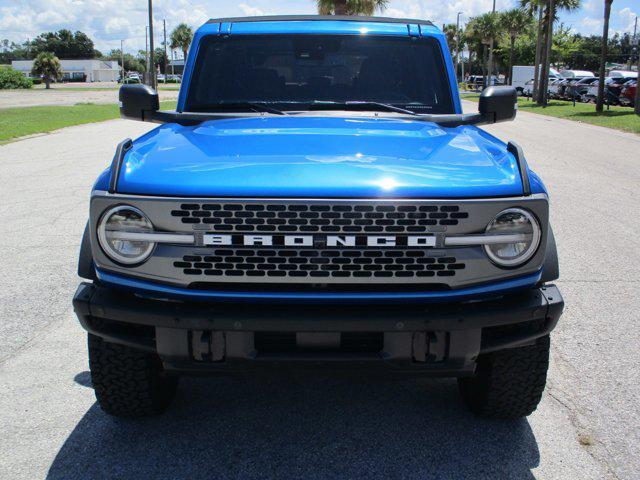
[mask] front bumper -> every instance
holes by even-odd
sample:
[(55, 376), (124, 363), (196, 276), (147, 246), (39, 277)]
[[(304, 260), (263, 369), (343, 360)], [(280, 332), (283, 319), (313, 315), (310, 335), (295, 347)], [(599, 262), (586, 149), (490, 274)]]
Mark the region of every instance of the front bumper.
[(490, 300), (418, 305), (321, 305), (225, 304), (148, 298), (95, 283), (81, 283), (73, 299), (74, 308), (81, 324), (87, 331), (106, 340), (158, 354), (167, 370), (180, 373), (240, 372), (267, 369), (330, 368), (341, 371), (371, 369), (402, 374), (461, 376), (473, 374), (477, 356), (482, 353), (528, 344), (547, 334), (555, 327), (563, 310), (564, 302), (557, 287), (550, 285), (510, 294)]

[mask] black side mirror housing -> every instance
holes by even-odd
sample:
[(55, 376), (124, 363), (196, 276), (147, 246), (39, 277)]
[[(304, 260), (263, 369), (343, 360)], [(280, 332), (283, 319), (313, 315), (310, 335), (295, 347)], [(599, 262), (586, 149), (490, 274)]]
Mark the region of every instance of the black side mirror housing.
[(119, 104), (120, 114), (122, 118), (141, 121), (153, 121), (154, 114), (159, 110), (159, 99), (158, 94), (154, 89), (147, 85), (139, 84), (132, 84), (130, 85), (121, 85), (119, 92)]
[(515, 118), (517, 111), (517, 92), (515, 88), (510, 86), (490, 86), (482, 91), (479, 100), (479, 112), (483, 118), (483, 123), (495, 123), (499, 122), (510, 121)]

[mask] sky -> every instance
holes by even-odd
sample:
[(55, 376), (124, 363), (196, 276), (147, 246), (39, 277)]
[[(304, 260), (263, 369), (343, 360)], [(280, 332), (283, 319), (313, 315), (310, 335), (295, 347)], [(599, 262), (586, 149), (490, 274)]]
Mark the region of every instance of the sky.
[[(74, 31), (79, 30), (85, 32), (94, 40), (96, 48), (106, 53), (111, 49), (120, 47), (120, 41), (124, 40), (124, 51), (134, 53), (145, 47), (145, 27), (147, 23), (147, 0), (0, 0), (0, 37), (19, 42), (32, 38), (45, 31), (54, 31), (64, 28)], [(155, 41), (158, 45), (162, 38), (162, 20), (166, 18), (167, 34), (179, 23), (184, 21), (196, 28), (210, 18), (232, 16), (283, 14), (310, 14), (316, 12), (315, 0), (154, 0)], [(391, 0), (384, 16), (428, 19), (440, 26), (444, 23), (455, 23), (457, 12), (463, 12), (460, 21), (464, 23), (472, 16), (489, 11), (492, 7), (492, 0)], [(582, 0), (582, 8), (577, 12), (569, 14), (561, 13), (559, 20), (577, 32), (584, 34), (601, 34), (604, 0)], [(633, 32), (634, 20), (640, 12), (640, 2), (636, 0), (614, 0), (611, 13), (610, 32)], [(518, 0), (497, 0), (497, 11), (514, 7)]]

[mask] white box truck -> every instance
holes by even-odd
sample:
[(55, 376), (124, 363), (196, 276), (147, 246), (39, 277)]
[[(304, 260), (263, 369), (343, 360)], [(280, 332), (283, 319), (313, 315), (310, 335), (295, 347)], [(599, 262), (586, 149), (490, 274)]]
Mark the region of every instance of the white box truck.
[[(519, 95), (522, 95), (526, 84), (529, 80), (533, 80), (535, 72), (535, 66), (513, 66), (512, 71), (512, 85), (517, 91)], [(549, 79), (551, 80), (559, 78), (562, 78), (562, 75), (556, 70), (550, 67), (549, 72)]]

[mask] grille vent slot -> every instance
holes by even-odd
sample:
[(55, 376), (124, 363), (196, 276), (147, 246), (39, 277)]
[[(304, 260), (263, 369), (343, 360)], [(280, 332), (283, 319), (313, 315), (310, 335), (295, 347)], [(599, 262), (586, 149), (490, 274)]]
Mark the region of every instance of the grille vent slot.
[(267, 204), (217, 203), (182, 203), (178, 209), (171, 210), (171, 216), (179, 218), (186, 224), (202, 224), (208, 226), (211, 231), (220, 232), (243, 233), (255, 232), (266, 233), (315, 233), (376, 234), (381, 233), (400, 234), (423, 233), (426, 227), (457, 225), (470, 216), (457, 205), (400, 205), (288, 204), (271, 203)]
[(343, 278), (347, 279), (370, 278), (413, 278), (448, 277), (455, 276), (457, 272), (464, 269), (465, 265), (452, 256), (434, 257), (424, 250), (381, 250), (327, 249), (312, 250), (306, 249), (271, 248), (250, 249), (246, 248), (235, 248), (216, 249), (205, 255), (184, 255), (182, 260), (173, 262), (174, 267), (182, 270), (185, 275), (205, 277), (212, 280), (216, 277), (260, 277), (319, 278)]

